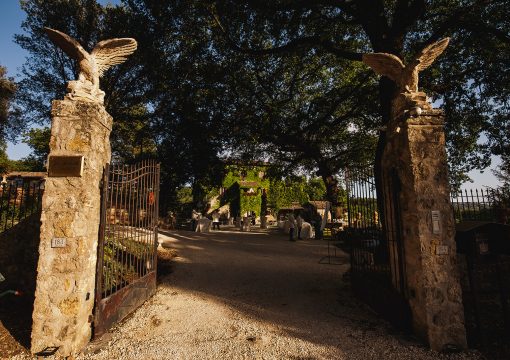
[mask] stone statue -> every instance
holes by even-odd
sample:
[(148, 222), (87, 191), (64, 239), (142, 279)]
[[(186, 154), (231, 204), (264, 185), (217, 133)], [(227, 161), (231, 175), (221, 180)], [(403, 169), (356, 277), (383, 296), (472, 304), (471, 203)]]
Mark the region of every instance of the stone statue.
[(50, 28), (44, 28), (51, 41), (65, 52), (70, 57), (78, 61), (79, 69), (79, 73), (78, 80), (69, 82), (67, 89), (69, 93), (65, 97), (74, 100), (79, 100), (103, 103), (104, 99), (104, 92), (99, 89), (99, 79), (111, 66), (123, 63), (127, 58), (131, 54), (137, 49), (137, 43), (135, 39), (129, 38), (118, 38), (100, 41), (89, 54), (77, 41), (66, 34)]
[(377, 74), (385, 76), (389, 78), (395, 82), (399, 88), (399, 92), (403, 95), (404, 103), (399, 102), (398, 107), (404, 106), (408, 108), (415, 106), (421, 109), (429, 109), (431, 106), (424, 93), (418, 91), (418, 83), (419, 73), (431, 65), (438, 56), (444, 51), (448, 44), (450, 39), (446, 38), (428, 46), (420, 52), (417, 58), (405, 66), (401, 60), (393, 54), (381, 53), (364, 54), (362, 58), (363, 62), (372, 68)]

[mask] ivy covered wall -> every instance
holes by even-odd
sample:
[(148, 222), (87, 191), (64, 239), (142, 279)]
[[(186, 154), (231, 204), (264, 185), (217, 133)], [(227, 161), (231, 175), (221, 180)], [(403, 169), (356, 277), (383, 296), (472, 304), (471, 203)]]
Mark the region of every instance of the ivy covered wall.
[(263, 189), (269, 189), (270, 181), (266, 177), (266, 166), (262, 165), (242, 165), (232, 164), (226, 166), (226, 172), (222, 183), (223, 189), (223, 194), (221, 197), (221, 204), (230, 204), (230, 208), (231, 216), (240, 216), (248, 212), (253, 212), (259, 217), (261, 213)]
[[(240, 216), (248, 212), (253, 212), (260, 217), (262, 206), (270, 208), (276, 213), (279, 209), (292, 206), (294, 204), (304, 204), (310, 200), (323, 200), (325, 196), (326, 190), (324, 183), (321, 178), (315, 178), (307, 180), (305, 177), (295, 177), (283, 180), (277, 179), (270, 179), (266, 176), (267, 166), (263, 165), (244, 165), (234, 164), (226, 166), (226, 170), (222, 184), (223, 187), (221, 199), (221, 205), (229, 204), (231, 216)], [(267, 196), (263, 205), (263, 189), (266, 189)]]

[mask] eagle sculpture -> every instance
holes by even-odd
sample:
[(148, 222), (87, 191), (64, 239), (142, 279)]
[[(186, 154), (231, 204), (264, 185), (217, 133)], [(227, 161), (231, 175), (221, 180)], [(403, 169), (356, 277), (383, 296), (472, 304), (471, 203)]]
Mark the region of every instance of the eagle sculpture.
[(68, 35), (57, 30), (45, 27), (44, 30), (47, 34), (52, 42), (60, 48), (70, 57), (78, 61), (79, 71), (78, 80), (69, 82), (68, 89), (69, 93), (65, 96), (72, 99), (103, 103), (104, 99), (104, 92), (99, 89), (99, 79), (111, 66), (120, 64), (127, 60), (127, 57), (137, 49), (137, 43), (135, 39), (129, 38), (117, 38), (101, 41), (95, 46), (90, 54), (74, 39)]
[(449, 42), (449, 38), (445, 38), (428, 46), (420, 52), (417, 58), (405, 66), (401, 60), (396, 56), (392, 54), (382, 53), (376, 53), (364, 54), (362, 57), (363, 62), (372, 68), (377, 74), (385, 76), (394, 81), (398, 86), (401, 92), (409, 92), (414, 93), (418, 92), (418, 74), (431, 65), (434, 61), (446, 48)]

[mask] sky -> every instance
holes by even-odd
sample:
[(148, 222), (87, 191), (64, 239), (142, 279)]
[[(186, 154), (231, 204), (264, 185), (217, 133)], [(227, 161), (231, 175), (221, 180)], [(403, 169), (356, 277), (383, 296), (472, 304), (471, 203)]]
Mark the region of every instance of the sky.
[[(22, 33), (21, 24), (25, 17), (25, 13), (20, 9), (19, 0), (0, 0), (0, 65), (7, 67), (8, 76), (16, 78), (25, 60), (27, 53), (16, 44), (13, 41), (14, 34)], [(483, 173), (476, 171), (469, 172), (469, 176), (475, 181), (472, 183), (466, 183), (464, 188), (478, 188), (485, 186), (496, 187), (498, 182), (490, 169), (486, 169)], [(30, 149), (27, 145), (20, 143), (16, 144), (8, 143), (7, 153), (10, 159), (16, 160), (29, 155)], [(107, 3), (118, 4), (121, 0), (98, 0), (102, 5), (106, 5)], [(500, 158), (493, 157), (492, 162), (494, 167), (500, 164)]]

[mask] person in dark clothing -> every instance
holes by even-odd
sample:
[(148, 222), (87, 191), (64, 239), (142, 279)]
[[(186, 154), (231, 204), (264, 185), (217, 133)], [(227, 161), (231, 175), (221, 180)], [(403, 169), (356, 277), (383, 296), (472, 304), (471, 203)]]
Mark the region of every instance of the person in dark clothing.
[(294, 216), (292, 214), (288, 216), (289, 226), (289, 240), (291, 241), (295, 241), (294, 237), (294, 233), (296, 225)]

